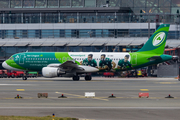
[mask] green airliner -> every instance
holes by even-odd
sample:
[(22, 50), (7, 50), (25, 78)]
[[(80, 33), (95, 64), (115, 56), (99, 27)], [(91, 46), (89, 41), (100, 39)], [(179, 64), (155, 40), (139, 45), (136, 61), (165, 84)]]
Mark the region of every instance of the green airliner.
[[(50, 78), (57, 77), (72, 77), (74, 81), (75, 80), (79, 80), (80, 79), (79, 75), (81, 74), (85, 74), (85, 80), (91, 80), (92, 78), (90, 73), (102, 71), (111, 71), (115, 72), (128, 70), (135, 69), (151, 65), (156, 64), (170, 60), (173, 58), (172, 56), (163, 54), (170, 25), (168, 24), (163, 24), (159, 26), (159, 27), (141, 49), (137, 52), (130, 53), (122, 52), (118, 53), (112, 52), (28, 52), (18, 53), (13, 55), (7, 60), (3, 62), (2, 66), (6, 69), (20, 71), (24, 71), (28, 74), (28, 71), (42, 71), (43, 76), (46, 77)], [(27, 80), (27, 76), (23, 76), (23, 80)]]

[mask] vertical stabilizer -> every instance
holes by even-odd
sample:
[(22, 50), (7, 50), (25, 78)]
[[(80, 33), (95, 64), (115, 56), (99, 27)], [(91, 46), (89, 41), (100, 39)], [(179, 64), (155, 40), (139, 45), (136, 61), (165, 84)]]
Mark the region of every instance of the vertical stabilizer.
[(169, 30), (170, 24), (163, 24), (158, 27), (158, 28), (154, 33), (145, 44), (138, 52), (150, 51), (155, 53), (158, 54), (162, 54), (164, 53), (164, 49), (166, 44), (166, 41)]

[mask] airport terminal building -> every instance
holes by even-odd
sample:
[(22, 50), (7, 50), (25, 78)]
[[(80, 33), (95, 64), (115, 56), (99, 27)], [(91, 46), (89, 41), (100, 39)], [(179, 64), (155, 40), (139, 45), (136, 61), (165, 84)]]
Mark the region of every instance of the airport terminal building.
[(108, 52), (136, 51), (140, 49), (161, 23), (170, 23), (171, 25), (169, 35), (168, 34), (167, 46), (174, 48), (180, 46), (180, 12), (180, 0), (0, 0), (0, 50), (1, 48), (0, 57), (1, 61), (5, 60), (15, 53), (29, 51), (38, 51), (49, 52), (53, 51), (58, 52), (65, 52), (69, 51), (76, 52), (97, 52), (101, 51)]

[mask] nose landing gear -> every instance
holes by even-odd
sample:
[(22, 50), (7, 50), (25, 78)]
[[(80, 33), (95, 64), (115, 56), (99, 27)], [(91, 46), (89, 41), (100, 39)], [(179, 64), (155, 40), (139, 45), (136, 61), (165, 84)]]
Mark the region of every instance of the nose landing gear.
[(25, 75), (22, 76), (23, 81), (24, 80), (27, 80), (28, 72), (26, 70)]

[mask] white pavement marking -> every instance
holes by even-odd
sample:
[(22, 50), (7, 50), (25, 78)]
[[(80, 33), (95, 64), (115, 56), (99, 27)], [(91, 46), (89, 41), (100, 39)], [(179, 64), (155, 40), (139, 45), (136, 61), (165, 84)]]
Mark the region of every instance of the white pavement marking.
[(180, 109), (180, 107), (0, 107), (0, 109)]
[(26, 86), (31, 85), (33, 84), (0, 84), (0, 86), (16, 86), (21, 85)]

